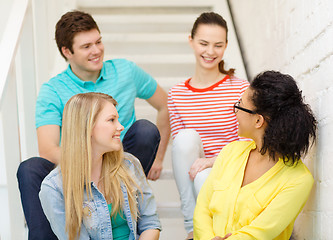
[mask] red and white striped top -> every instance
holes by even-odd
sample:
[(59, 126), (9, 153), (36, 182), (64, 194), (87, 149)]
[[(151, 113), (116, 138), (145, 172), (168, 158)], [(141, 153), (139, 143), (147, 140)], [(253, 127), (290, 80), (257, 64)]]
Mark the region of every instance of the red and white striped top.
[(237, 132), (238, 128), (237, 120), (233, 108), (234, 103), (238, 101), (246, 89), (250, 85), (247, 81), (232, 77), (231, 78), (227, 75), (224, 79), (205, 89), (197, 89), (189, 85), (190, 79), (178, 84), (171, 88), (168, 94), (168, 108), (170, 117), (171, 131), (173, 139), (178, 134), (179, 130), (187, 128), (196, 130), (201, 137), (206, 158), (215, 157), (225, 145), (232, 141), (239, 140)]

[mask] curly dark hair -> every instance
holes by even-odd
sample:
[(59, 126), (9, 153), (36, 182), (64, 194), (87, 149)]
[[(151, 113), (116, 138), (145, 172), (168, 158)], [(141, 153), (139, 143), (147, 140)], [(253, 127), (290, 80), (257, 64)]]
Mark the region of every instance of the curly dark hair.
[(264, 117), (268, 124), (263, 139), (263, 145), (260, 150), (261, 154), (265, 154), (268, 150), (269, 155), (274, 159), (278, 156), (281, 157), (286, 165), (292, 165), (297, 164), (300, 159), (301, 155), (306, 154), (310, 145), (314, 142), (316, 135), (317, 122), (309, 106), (303, 102), (302, 92), (298, 88), (294, 79), (289, 75), (274, 71), (267, 71), (257, 75), (251, 83), (249, 88), (253, 90), (252, 99), (256, 112)]
[(73, 44), (73, 40), (76, 34), (81, 32), (88, 31), (95, 29), (100, 31), (96, 23), (91, 15), (87, 13), (81, 11), (75, 10), (76, 11), (71, 11), (64, 14), (56, 24), (55, 37), (56, 42), (59, 50), (62, 56), (67, 60), (62, 52), (61, 48), (64, 47), (68, 48), (73, 54), (73, 47), (72, 49)]

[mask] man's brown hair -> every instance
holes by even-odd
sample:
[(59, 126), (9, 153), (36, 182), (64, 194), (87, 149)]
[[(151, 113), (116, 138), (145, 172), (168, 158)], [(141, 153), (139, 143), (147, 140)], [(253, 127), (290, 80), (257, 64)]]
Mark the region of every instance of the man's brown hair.
[(65, 13), (56, 24), (55, 39), (59, 50), (62, 56), (67, 60), (62, 51), (62, 47), (67, 47), (73, 54), (73, 40), (76, 34), (81, 32), (88, 31), (94, 29), (100, 31), (96, 23), (90, 14), (80, 11), (75, 10), (70, 12)]

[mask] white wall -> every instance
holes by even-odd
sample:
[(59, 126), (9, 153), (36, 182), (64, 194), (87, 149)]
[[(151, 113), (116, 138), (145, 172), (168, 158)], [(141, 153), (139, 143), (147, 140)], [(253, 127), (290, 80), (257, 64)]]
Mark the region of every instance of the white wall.
[(305, 96), (306, 102), (310, 104), (316, 116), (319, 123), (318, 139), (316, 145), (304, 160), (315, 178), (315, 184), (304, 210), (297, 220), (295, 228), (295, 239), (333, 239), (333, 163), (331, 159), (333, 152), (332, 138), (333, 130), (333, 16), (333, 1), (327, 0), (229, 0), (243, 53), (245, 63), (250, 79), (261, 71), (273, 69), (292, 75), (297, 81)]
[(11, 1), (1, 1), (0, 4), (0, 39), (2, 39), (3, 33), (4, 30), (6, 25), (9, 14), (13, 4)]
[(56, 44), (55, 37), (55, 26), (57, 22), (65, 12), (76, 9), (76, 0), (32, 0), (34, 18), (35, 20), (34, 27), (35, 27), (34, 31), (36, 48), (35, 52), (36, 58), (36, 64), (38, 67), (36, 70), (37, 94), (41, 85), (46, 82), (52, 77), (64, 70), (68, 66), (64, 59), (60, 55)]

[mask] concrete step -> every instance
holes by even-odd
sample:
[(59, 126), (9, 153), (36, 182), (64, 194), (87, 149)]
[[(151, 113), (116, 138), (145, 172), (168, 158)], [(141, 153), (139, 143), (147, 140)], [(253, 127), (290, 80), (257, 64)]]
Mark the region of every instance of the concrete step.
[(181, 64), (176, 62), (174, 63), (149, 63), (151, 64), (145, 63), (139, 63), (138, 65), (155, 78), (165, 77), (168, 78), (175, 78), (186, 79), (193, 75), (194, 73), (194, 69), (195, 67), (193, 63), (183, 63)]
[[(126, 0), (100, 0), (96, 1), (90, 0), (78, 0), (79, 9), (91, 13), (99, 26), (101, 31), (105, 48), (105, 59), (124, 58), (134, 62), (154, 77), (166, 92), (174, 85), (189, 78), (194, 73), (195, 61), (192, 51), (188, 44), (188, 38), (193, 23), (198, 15), (204, 11), (211, 11), (213, 5), (210, 0), (204, 1), (182, 0), (142, 0), (138, 1)], [(164, 230), (159, 238), (163, 240), (186, 238), (183, 222), (183, 217), (181, 213), (179, 195), (172, 171), (171, 158), (171, 146), (167, 150), (160, 179), (156, 181), (149, 181), (156, 199), (159, 216)], [(156, 123), (157, 112), (144, 100), (137, 99), (135, 104), (137, 119), (144, 118)]]
[(137, 54), (130, 55), (116, 55), (118, 56), (112, 55), (106, 55), (105, 60), (109, 59), (120, 58), (124, 58), (130, 60), (134, 62), (152, 76), (157, 79), (160, 78), (173, 78), (186, 79), (193, 75), (195, 66), (195, 60), (192, 54), (157, 54), (135, 55)]
[[(168, 93), (169, 89), (175, 85), (188, 79), (190, 77), (186, 76), (187, 77), (183, 76), (185, 77), (159, 77), (155, 78), (158, 84)], [(138, 99), (137, 105), (138, 107), (142, 105), (141, 103), (144, 103), (144, 105), (146, 101), (144, 100)]]
[(83, 11), (88, 12), (94, 16), (98, 15), (99, 14), (110, 14), (114, 15), (125, 14), (129, 15), (140, 14), (156, 14), (160, 13), (177, 14), (181, 13), (182, 14), (193, 14), (200, 15), (200, 13), (204, 12), (208, 12), (214, 10), (209, 6), (152, 6), (148, 5), (150, 6), (141, 6), (135, 7), (137, 6), (131, 7), (115, 6), (103, 6), (91, 8), (87, 8), (83, 6), (79, 8), (79, 9)]
[(134, 53), (137, 55), (154, 54), (168, 54), (168, 55), (176, 53), (181, 54), (191, 54), (192, 50), (188, 43), (188, 39), (189, 33), (123, 33), (118, 33), (112, 34), (103, 34), (103, 41), (106, 49), (110, 54), (118, 56), (122, 54), (131, 55)]
[[(175, 201), (166, 201), (162, 199), (159, 199), (159, 201), (157, 203), (158, 212), (160, 217), (163, 218), (181, 218), (183, 217), (181, 212), (180, 207), (181, 204), (179, 200)], [(174, 177), (172, 169), (163, 169), (159, 179), (157, 180), (160, 181), (165, 180), (169, 180), (174, 181)], [(156, 187), (158, 183), (159, 182), (156, 182)], [(157, 191), (155, 194), (156, 195)]]
[(95, 16), (94, 17), (95, 21), (99, 23), (100, 24), (108, 23), (117, 25), (118, 24), (123, 24), (144, 23), (149, 24), (170, 23), (174, 23), (178, 24), (185, 23), (189, 23), (193, 24), (194, 20), (198, 17), (196, 14), (138, 14), (132, 15), (120, 14), (116, 15), (106, 14), (99, 14)]
[(181, 205), (179, 201), (177, 202), (158, 202), (157, 205), (157, 210), (160, 218), (183, 218), (180, 207)]
[(177, 7), (179, 8), (183, 7), (190, 8), (210, 8), (217, 2), (213, 0), (198, 1), (188, 0), (167, 0), (169, 1), (161, 0), (139, 0), (141, 1), (133, 0), (111, 0), (113, 1), (107, 0), (78, 0), (77, 3), (78, 8), (86, 8), (90, 9), (103, 8), (115, 8), (119, 7), (129, 9), (136, 9), (136, 12), (138, 12), (140, 8), (155, 7), (164, 8), (169, 7), (173, 7), (173, 8)]
[(173, 172), (172, 169), (163, 169), (160, 176), (159, 180), (173, 180), (174, 178)]
[(156, 80), (161, 87), (167, 92), (168, 92), (170, 88), (177, 84), (186, 80), (190, 77), (186, 76), (185, 78), (183, 77), (160, 77), (156, 78)]
[(124, 15), (96, 14), (94, 17), (102, 32), (108, 32), (106, 31), (121, 33), (131, 32), (132, 33), (138, 33), (142, 32), (157, 33), (161, 32), (166, 33), (166, 32), (173, 33), (175, 32), (180, 33), (185, 33), (190, 31), (193, 23), (197, 17), (197, 14), (164, 14), (126, 15)]
[(183, 218), (160, 218), (160, 219), (162, 226), (162, 230), (160, 234), (160, 240), (171, 240), (169, 239), (181, 240), (186, 238), (187, 234), (184, 228), (184, 225)]
[(155, 43), (153, 42), (162, 43), (168, 42), (179, 43), (187, 43), (188, 41), (188, 34), (186, 33), (152, 33), (148, 32), (146, 33), (142, 32), (138, 33), (119, 33), (115, 32), (113, 33), (104, 33), (102, 34), (103, 38), (103, 42), (123, 42), (130, 43), (134, 42)]
[(106, 54), (105, 58), (107, 59), (124, 58), (132, 61), (139, 65), (140, 64), (169, 64), (167, 63), (174, 64), (195, 64), (195, 59), (192, 54), (142, 54), (138, 54), (135, 53), (131, 54), (123, 54), (113, 55)]

